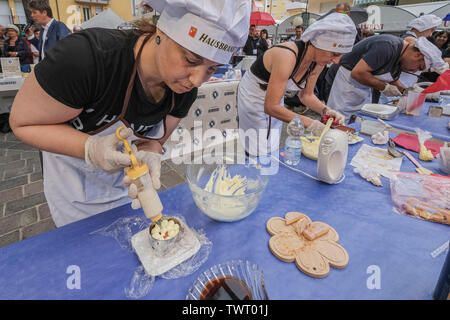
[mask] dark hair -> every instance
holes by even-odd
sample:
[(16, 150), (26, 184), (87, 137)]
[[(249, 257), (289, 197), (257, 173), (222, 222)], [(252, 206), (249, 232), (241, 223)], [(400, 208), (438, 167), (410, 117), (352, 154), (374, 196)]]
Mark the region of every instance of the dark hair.
[(252, 24), (251, 23), (250, 28), (255, 27), (256, 29), (256, 25), (255, 24)]
[(53, 18), (53, 15), (52, 10), (48, 2), (48, 0), (31, 0), (28, 4), (28, 8), (31, 10), (37, 10), (41, 12), (46, 11), (49, 18)]
[(298, 25), (294, 28), (297, 29), (302, 29), (303, 31), (303, 26), (299, 25)]
[(363, 37), (367, 37), (374, 36), (374, 31), (371, 29), (363, 29), (362, 31), (362, 35)]
[(268, 38), (268, 33), (267, 29), (263, 29), (260, 31), (260, 35), (264, 33), (265, 34), (266, 34)]
[(450, 33), (446, 31), (441, 31), (439, 32), (438, 32), (433, 36), (435, 45), (437, 46), (436, 42), (437, 38), (445, 33), (446, 35), (447, 33), (447, 39), (446, 44), (445, 42), (441, 48), (442, 49), (446, 49), (447, 47), (450, 43)]
[(343, 6), (344, 11), (350, 11), (351, 9), (350, 5), (346, 2), (342, 3), (338, 3), (336, 6), (336, 11), (339, 7)]

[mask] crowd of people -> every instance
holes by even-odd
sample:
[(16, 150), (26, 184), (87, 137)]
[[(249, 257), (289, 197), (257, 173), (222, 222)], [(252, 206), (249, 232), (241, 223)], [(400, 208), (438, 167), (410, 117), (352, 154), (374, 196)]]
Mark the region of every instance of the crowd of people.
[(2, 57), (15, 57), (19, 58), (21, 71), (25, 73), (31, 72), (31, 65), (35, 65), (44, 58), (47, 51), (54, 47), (57, 42), (67, 36), (71, 33), (64, 23), (54, 19), (52, 10), (47, 0), (31, 0), (28, 4), (33, 20), (32, 24), (27, 24), (21, 31), (15, 24), (9, 24), (5, 26), (0, 25), (0, 49)]

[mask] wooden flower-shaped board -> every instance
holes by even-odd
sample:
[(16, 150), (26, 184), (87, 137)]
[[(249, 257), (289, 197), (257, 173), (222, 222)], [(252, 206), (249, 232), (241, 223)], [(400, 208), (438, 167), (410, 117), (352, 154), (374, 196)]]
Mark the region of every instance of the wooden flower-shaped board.
[(267, 230), (272, 236), (269, 241), (269, 247), (272, 253), (279, 259), (285, 262), (295, 262), (298, 268), (303, 272), (311, 277), (322, 278), (327, 276), (330, 270), (330, 266), (334, 268), (343, 268), (347, 266), (349, 258), (345, 249), (337, 243), (339, 236), (335, 230), (327, 224), (318, 221), (314, 222), (306, 215), (299, 212), (287, 212), (285, 218), (275, 217), (270, 218), (266, 224)]

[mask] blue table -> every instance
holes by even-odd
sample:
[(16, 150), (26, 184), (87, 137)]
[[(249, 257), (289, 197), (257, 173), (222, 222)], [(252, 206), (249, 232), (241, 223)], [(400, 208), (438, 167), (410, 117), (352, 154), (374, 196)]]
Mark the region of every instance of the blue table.
[[(396, 128), (410, 131), (414, 132), (414, 128), (417, 127), (430, 132), (434, 138), (440, 139), (446, 141), (450, 141), (450, 131), (448, 128), (448, 124), (450, 121), (450, 116), (443, 116), (436, 118), (428, 116), (428, 113), (430, 106), (438, 106), (441, 104), (430, 102), (425, 102), (422, 108), (419, 116), (414, 116), (403, 113), (399, 115), (394, 119), (386, 122)], [(376, 119), (359, 114), (358, 115), (364, 118), (370, 120), (374, 120)], [(446, 103), (450, 103), (450, 98), (444, 98)]]
[[(187, 183), (159, 193), (165, 207), (164, 214), (181, 214), (192, 228), (204, 230), (213, 244), (209, 258), (196, 272), (187, 277), (170, 280), (158, 278), (145, 299), (184, 299), (191, 285), (200, 273), (213, 265), (233, 259), (246, 259), (258, 264), (264, 271), (267, 290), (270, 299), (430, 299), (444, 261), (445, 254), (432, 259), (430, 253), (450, 238), (450, 227), (393, 213), (388, 179), (382, 178), (383, 187), (375, 187), (353, 172), (353, 167), (348, 165), (345, 171), (346, 179), (339, 185), (329, 185), (315, 181), (280, 165), (278, 173), (270, 178), (265, 194), (256, 210), (246, 219), (232, 223), (216, 222), (203, 215), (194, 203)], [(140, 263), (136, 255), (121, 248), (113, 238), (90, 233), (108, 225), (122, 217), (142, 215), (142, 211), (136, 212), (126, 205), (11, 245), (0, 249), (0, 299), (126, 299), (124, 288), (128, 287), (134, 272)], [(340, 235), (339, 243), (346, 249), (350, 257), (348, 266), (340, 270), (331, 268), (328, 277), (321, 279), (312, 278), (299, 271), (294, 263), (284, 263), (273, 256), (268, 247), (270, 236), (266, 230), (266, 222), (272, 216), (282, 216), (289, 211), (298, 211), (308, 214), (313, 221), (324, 221), (333, 227)], [(67, 290), (66, 283), (69, 276), (66, 272), (69, 265), (78, 265), (81, 271), (81, 290)], [(372, 273), (367, 271), (372, 266), (378, 266), (381, 273), (381, 289), (368, 289), (367, 282)], [(302, 157), (300, 168), (315, 176), (316, 163)], [(348, 163), (362, 144), (350, 145)], [(413, 171), (414, 167), (409, 160), (403, 159), (402, 170)], [(426, 167), (436, 170), (437, 163), (433, 161)], [(366, 136), (364, 143), (371, 144)]]

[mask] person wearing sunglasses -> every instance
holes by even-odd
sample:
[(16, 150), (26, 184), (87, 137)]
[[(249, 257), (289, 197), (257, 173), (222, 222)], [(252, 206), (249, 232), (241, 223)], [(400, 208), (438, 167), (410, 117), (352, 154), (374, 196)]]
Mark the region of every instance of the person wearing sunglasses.
[[(316, 22), (306, 29), (300, 41), (288, 42), (273, 46), (254, 62), (248, 71), (244, 75), (239, 85), (237, 104), (238, 108), (240, 141), (247, 153), (253, 156), (265, 155), (279, 148), (280, 132), (283, 122), (290, 122), (298, 114), (284, 107), (284, 95), (287, 90), (298, 90), (300, 101), (309, 108), (319, 113), (330, 115), (343, 122), (344, 118), (341, 114), (329, 109), (315, 96), (314, 91), (317, 79), (324, 66), (332, 62), (337, 63), (342, 54), (348, 52), (352, 49), (356, 33), (354, 22), (347, 16), (334, 12), (323, 19)], [(299, 116), (305, 127), (315, 135), (319, 135), (325, 127), (323, 123), (304, 116)], [(246, 139), (246, 134), (251, 130), (256, 130), (258, 136), (256, 141)]]
[(129, 156), (118, 149), (119, 140), (115, 135), (116, 128), (127, 126), (120, 134), (134, 145), (138, 161), (148, 164), (154, 188), (160, 188), (160, 175), (162, 146), (172, 133), (182, 118), (186, 116), (197, 96), (197, 88), (210, 79), (218, 67), (229, 62), (232, 54), (246, 43), (251, 7), (248, 0), (203, 1), (185, 0), (147, 0), (148, 4), (160, 14), (157, 26), (142, 24), (139, 30), (118, 30), (95, 28), (79, 31), (60, 41), (35, 68), (26, 80), (15, 98), (11, 115), (11, 126), (16, 136), (26, 143), (43, 150), (43, 160), (44, 190), (54, 222), (58, 227), (131, 202), (124, 180), (124, 168), (132, 165)]
[(398, 80), (402, 71), (412, 73), (429, 69), (431, 67), (440, 67), (444, 62), (440, 57), (437, 47), (422, 36), (417, 39), (410, 37), (403, 39), (393, 35), (386, 34), (371, 37), (363, 40), (355, 45), (350, 53), (345, 54), (341, 59), (331, 89), (327, 104), (331, 108), (342, 113), (347, 120), (361, 109), (365, 103), (370, 103), (371, 89), (377, 89), (388, 97), (400, 96), (406, 87)]

